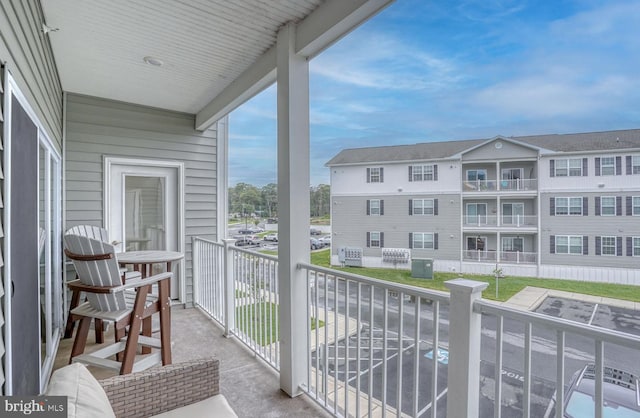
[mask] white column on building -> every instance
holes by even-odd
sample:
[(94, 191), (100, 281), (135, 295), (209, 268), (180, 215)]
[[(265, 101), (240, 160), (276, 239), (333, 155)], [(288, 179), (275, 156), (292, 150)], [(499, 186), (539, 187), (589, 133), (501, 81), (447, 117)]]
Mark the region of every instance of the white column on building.
[(288, 24), (279, 31), (277, 39), (277, 61), (278, 173), (278, 225), (280, 241), (278, 253), (279, 263), (278, 267), (280, 302), (280, 388), (292, 397), (302, 393), (300, 385), (307, 381), (306, 329), (310, 323), (306, 305), (307, 291), (304, 270), (295, 268), (299, 262), (309, 262), (310, 171), (309, 136), (309, 73), (308, 60), (295, 52), (296, 25)]

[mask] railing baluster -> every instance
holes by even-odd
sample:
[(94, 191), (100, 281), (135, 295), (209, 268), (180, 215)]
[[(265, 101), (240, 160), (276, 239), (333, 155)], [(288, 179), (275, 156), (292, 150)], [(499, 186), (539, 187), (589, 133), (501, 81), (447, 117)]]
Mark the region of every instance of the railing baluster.
[(350, 323), (350, 316), (349, 311), (350, 299), (349, 280), (345, 278), (345, 339), (345, 369), (344, 392), (344, 417), (349, 417), (349, 368), (350, 370), (349, 363)]
[(373, 333), (374, 329), (374, 306), (373, 302), (374, 298), (374, 286), (370, 285), (369, 300), (369, 364), (368, 368), (369, 372), (368, 383), (368, 416), (371, 417), (372, 416), (373, 398), (373, 354), (373, 341), (374, 337)]
[(563, 410), (564, 400), (564, 372), (565, 364), (564, 360), (565, 340), (565, 335), (564, 331), (557, 331), (556, 356), (557, 356), (556, 395), (556, 412), (555, 414), (556, 418), (564, 418)]
[(532, 324), (528, 321), (525, 326), (524, 368), (523, 397), (523, 418), (529, 418), (531, 410), (531, 353), (532, 349), (531, 345), (532, 333)]
[(603, 406), (604, 402), (603, 393), (604, 365), (604, 345), (602, 339), (596, 339), (595, 344), (595, 418), (603, 418)]
[(396, 392), (397, 400), (396, 413), (397, 417), (401, 417), (403, 385), (403, 375), (402, 371), (404, 346), (403, 346), (404, 304), (404, 293), (401, 291), (398, 295), (398, 310), (399, 324), (398, 339), (397, 382), (397, 394)]
[[(333, 391), (335, 399), (337, 400), (338, 394), (338, 364), (339, 366), (338, 357), (339, 353), (338, 346), (338, 314), (339, 316), (338, 301), (339, 295), (338, 288), (339, 284), (338, 277), (334, 275), (334, 337), (333, 341), (334, 351), (334, 368), (333, 383), (334, 381)], [(337, 409), (337, 405), (335, 405), (336, 411)]]
[(502, 360), (503, 338), (503, 323), (504, 321), (502, 316), (496, 316), (496, 342), (495, 365), (494, 376), (495, 382), (495, 386), (494, 390), (495, 394), (494, 399), (494, 418), (501, 418), (502, 390)]
[(382, 401), (382, 418), (386, 418), (387, 406), (387, 382), (388, 374), (387, 376), (388, 360), (388, 301), (389, 293), (388, 289), (383, 289), (384, 294), (383, 297), (383, 362), (382, 376), (383, 374)]
[[(414, 372), (413, 379), (414, 383), (413, 396), (413, 416), (417, 418), (419, 411), (419, 394), (420, 390), (419, 377), (419, 370), (420, 352), (419, 348), (420, 342), (420, 318), (421, 298), (417, 297), (415, 303), (415, 313), (414, 356)], [(433, 356), (437, 357), (437, 349)]]
[(356, 417), (360, 417), (360, 385), (361, 363), (361, 343), (360, 332), (362, 323), (361, 322), (361, 296), (362, 284), (358, 282), (357, 289), (357, 331), (358, 329), (357, 343), (356, 364), (357, 362), (356, 371), (356, 391), (355, 395), (356, 403)]
[[(432, 374), (432, 382), (431, 405), (431, 417), (436, 418), (437, 416), (438, 378), (438, 365), (437, 356), (434, 356), (432, 364), (433, 371)], [(433, 334), (432, 339), (433, 347), (439, 347), (439, 329), (440, 307), (440, 302), (436, 300), (433, 303)]]

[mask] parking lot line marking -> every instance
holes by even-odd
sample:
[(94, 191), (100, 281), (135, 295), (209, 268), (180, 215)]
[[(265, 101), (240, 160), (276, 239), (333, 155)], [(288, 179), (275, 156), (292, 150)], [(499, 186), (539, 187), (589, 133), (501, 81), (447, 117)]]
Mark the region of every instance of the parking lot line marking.
[(588, 325), (592, 325), (592, 323), (595, 317), (597, 310), (599, 306), (599, 305), (597, 302), (595, 305), (589, 321), (588, 324)]
[[(417, 417), (418, 416), (419, 417), (432, 407), (433, 401), (429, 403), (418, 413)], [(443, 395), (444, 396), (448, 391), (448, 387), (446, 387), (436, 398), (435, 402), (437, 403)]]

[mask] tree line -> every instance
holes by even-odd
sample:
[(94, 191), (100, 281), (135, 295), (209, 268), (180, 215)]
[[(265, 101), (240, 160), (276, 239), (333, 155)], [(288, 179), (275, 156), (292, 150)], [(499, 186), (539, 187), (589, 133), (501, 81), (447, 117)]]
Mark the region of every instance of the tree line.
[[(259, 216), (270, 218), (276, 218), (278, 212), (277, 189), (277, 185), (272, 182), (260, 188), (250, 184), (244, 183), (239, 183), (235, 186), (228, 189), (229, 209), (230, 213), (245, 215), (255, 214)], [(320, 185), (310, 187), (310, 217), (316, 217), (329, 216), (330, 212), (330, 186), (325, 184), (318, 184)]]

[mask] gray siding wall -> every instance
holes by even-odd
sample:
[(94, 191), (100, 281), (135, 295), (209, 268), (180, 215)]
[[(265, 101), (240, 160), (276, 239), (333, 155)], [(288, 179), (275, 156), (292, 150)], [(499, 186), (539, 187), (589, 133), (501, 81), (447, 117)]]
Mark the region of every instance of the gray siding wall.
[(10, 72), (54, 143), (61, 149), (62, 137), (62, 89), (48, 38), (41, 31), (43, 19), (40, 3), (34, 0), (23, 0), (19, 1), (0, 1), (0, 62), (5, 62)]
[[(466, 153), (463, 156), (463, 163), (468, 161), (479, 160), (490, 160), (490, 161), (511, 159), (516, 158), (535, 158), (538, 154), (537, 150), (499, 139), (498, 140), (490, 142), (476, 149)], [(502, 147), (498, 149), (495, 146), (496, 142), (500, 142)]]
[(78, 95), (69, 95), (67, 99), (66, 170), (67, 228), (79, 224), (104, 225), (103, 208), (103, 156), (173, 160), (183, 162), (185, 167), (185, 241), (186, 303), (192, 302), (192, 268), (191, 237), (200, 236), (209, 239), (217, 239), (216, 222), (216, 131), (199, 132), (193, 129), (196, 116)]
[[(409, 248), (409, 233), (417, 232), (432, 233), (438, 233), (438, 250), (412, 249), (412, 257), (426, 257), (445, 260), (457, 260), (460, 256), (460, 194), (439, 194), (429, 195), (423, 194), (417, 195), (408, 194), (399, 196), (369, 196), (365, 197), (343, 196), (332, 196), (332, 230), (336, 232), (333, 238), (332, 250), (335, 255), (339, 248), (345, 246), (363, 247), (365, 256), (381, 256), (381, 248), (366, 248), (366, 233), (373, 231), (384, 233), (384, 248)], [(409, 199), (438, 199), (438, 215), (409, 215)], [(379, 199), (384, 200), (384, 215), (366, 215), (366, 199)], [(450, 238), (451, 233), (455, 239)]]
[[(625, 206), (626, 196), (639, 195), (635, 193), (623, 192), (613, 193), (608, 191), (601, 193), (541, 193), (541, 211), (543, 227), (541, 231), (541, 260), (543, 264), (574, 265), (601, 267), (638, 268), (638, 258), (627, 256), (626, 245), (626, 237), (640, 236), (640, 217), (627, 215)], [(588, 256), (550, 253), (550, 235), (573, 235), (588, 236)], [(555, 197), (579, 197), (588, 197), (588, 216), (550, 216), (550, 198)], [(608, 256), (596, 255), (596, 236), (611, 236), (622, 237), (622, 256)], [(602, 196), (622, 196), (621, 216), (596, 216), (596, 198)]]

